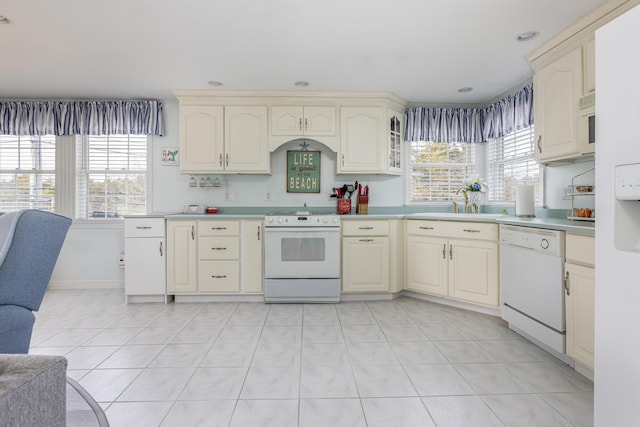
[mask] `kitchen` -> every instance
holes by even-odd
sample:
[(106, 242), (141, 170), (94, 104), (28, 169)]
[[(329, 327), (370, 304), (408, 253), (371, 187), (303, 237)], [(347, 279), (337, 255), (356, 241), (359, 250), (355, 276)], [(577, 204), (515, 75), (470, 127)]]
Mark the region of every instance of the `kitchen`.
[[(223, 213), (225, 208), (249, 208), (258, 206), (276, 209), (283, 207), (296, 207), (333, 208), (336, 202), (329, 198), (329, 189), (345, 182), (365, 181), (371, 188), (370, 213), (375, 212), (375, 208), (391, 208), (405, 205), (405, 182), (403, 176), (373, 175), (364, 176), (356, 174), (335, 175), (339, 161), (334, 151), (327, 149), (322, 145), (312, 143), (311, 149), (320, 149), (322, 154), (321, 188), (326, 189), (319, 194), (292, 194), (284, 192), (286, 163), (284, 151), (299, 148), (299, 142), (285, 144), (270, 158), (272, 174), (267, 177), (261, 176), (239, 175), (235, 176), (210, 174), (212, 178), (217, 176), (223, 185), (212, 189), (193, 188), (189, 186), (190, 174), (179, 174), (177, 167), (163, 166), (153, 161), (152, 212), (176, 212), (191, 203), (201, 206), (218, 206)], [(78, 243), (75, 248), (68, 248), (61, 258), (53, 283), (61, 289), (86, 282), (105, 287), (122, 287), (123, 271), (117, 267), (117, 261), (107, 265), (104, 259), (115, 259), (123, 252), (122, 229), (116, 226), (108, 227), (97, 227), (90, 224), (79, 224), (70, 234), (71, 240)], [(564, 198), (563, 191), (573, 177), (593, 167), (593, 162), (572, 165), (548, 167), (545, 176), (545, 201), (548, 208), (565, 211), (571, 207), (571, 201)], [(165, 105), (166, 134), (153, 144), (152, 157), (158, 159), (163, 148), (174, 148), (178, 146), (179, 106), (176, 101), (167, 101)], [(75, 260), (80, 259), (86, 260), (86, 269), (79, 271)], [(105, 242), (99, 247), (95, 248), (95, 241)], [(606, 420), (607, 412), (603, 412), (602, 420)], [(408, 209), (418, 211), (418, 206)], [(86, 256), (89, 251), (94, 257)], [(596, 395), (598, 382), (596, 378)]]

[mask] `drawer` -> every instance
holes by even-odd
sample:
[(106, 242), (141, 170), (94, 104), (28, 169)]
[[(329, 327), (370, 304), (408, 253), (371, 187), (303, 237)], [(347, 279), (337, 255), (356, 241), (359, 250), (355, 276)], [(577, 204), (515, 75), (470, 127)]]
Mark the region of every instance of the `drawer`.
[(498, 225), (494, 223), (474, 222), (444, 221), (418, 220), (407, 220), (407, 233), (410, 235), (419, 235), (452, 238), (457, 238), (498, 241)]
[(238, 260), (240, 251), (239, 248), (239, 238), (234, 236), (222, 237), (217, 237), (206, 236), (198, 238), (198, 258), (202, 260)]
[(342, 230), (343, 236), (385, 236), (389, 235), (389, 222), (386, 220), (369, 220), (365, 221), (353, 220), (344, 220), (342, 223)]
[(124, 222), (124, 237), (165, 237), (165, 218), (126, 218)]
[(212, 220), (198, 220), (198, 236), (238, 236), (240, 228), (240, 222), (234, 220), (230, 221)]
[(200, 261), (198, 275), (198, 288), (199, 292), (239, 292), (240, 288), (240, 276), (239, 261)]
[(566, 261), (589, 266), (595, 266), (595, 237), (590, 235), (572, 234), (567, 232), (566, 237)]

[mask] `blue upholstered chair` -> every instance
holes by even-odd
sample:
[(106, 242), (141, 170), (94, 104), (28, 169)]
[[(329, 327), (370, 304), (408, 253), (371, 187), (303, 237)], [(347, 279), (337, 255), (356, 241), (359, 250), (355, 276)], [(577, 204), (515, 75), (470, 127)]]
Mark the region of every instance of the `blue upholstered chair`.
[(39, 309), (67, 232), (72, 222), (70, 218), (44, 211), (28, 209), (0, 215), (0, 353), (24, 354), (28, 353), (35, 317), (33, 312)]

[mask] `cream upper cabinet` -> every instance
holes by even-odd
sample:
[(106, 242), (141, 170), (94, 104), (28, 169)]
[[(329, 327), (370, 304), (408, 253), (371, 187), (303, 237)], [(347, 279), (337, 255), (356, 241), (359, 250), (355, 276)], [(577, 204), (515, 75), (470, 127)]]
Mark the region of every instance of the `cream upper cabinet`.
[(332, 106), (271, 106), (271, 135), (284, 136), (333, 136), (336, 132), (336, 108)]
[(226, 106), (225, 110), (224, 147), (224, 170), (230, 172), (255, 173), (269, 173), (270, 169), (268, 141), (268, 123), (266, 106)]
[(566, 238), (565, 288), (566, 322), (566, 351), (567, 355), (586, 367), (592, 369), (594, 368), (594, 342), (595, 284), (595, 240), (593, 236), (567, 233)]
[(245, 293), (259, 293), (263, 292), (263, 262), (264, 258), (263, 251), (263, 220), (243, 220), (241, 223), (240, 243), (241, 247), (241, 290)]
[(220, 106), (181, 106), (179, 111), (180, 171), (185, 173), (212, 172), (222, 171), (224, 167), (222, 162), (224, 149), (224, 108)]
[(583, 48), (579, 46), (564, 56), (536, 71), (534, 78), (535, 150), (537, 161), (543, 163), (554, 160), (573, 157), (579, 154), (578, 139), (578, 102), (583, 92)]
[(196, 221), (168, 220), (167, 223), (167, 290), (169, 294), (178, 293), (189, 293), (197, 291), (197, 225)]
[(584, 94), (586, 94), (595, 91), (595, 38), (591, 37), (586, 43), (584, 49), (585, 54), (584, 59)]
[(389, 241), (390, 225), (388, 220), (349, 220), (343, 222), (342, 229), (343, 234), (342, 243), (342, 292), (389, 292), (390, 264)]
[(402, 156), (403, 136), (403, 128), (404, 116), (401, 112), (390, 109), (388, 111), (388, 124), (389, 128), (387, 154), (387, 172), (391, 174), (402, 174), (402, 164), (403, 160)]
[(340, 147), (338, 155), (338, 173), (385, 173), (385, 155), (388, 136), (386, 122), (386, 109), (382, 107), (340, 107)]
[(472, 223), (448, 221), (407, 220), (407, 289), (494, 307), (499, 306), (498, 245), (498, 225), (490, 223)]
[(270, 168), (268, 142), (267, 106), (234, 106), (180, 105), (180, 171), (184, 173), (218, 173), (231, 172), (254, 173), (268, 173)]

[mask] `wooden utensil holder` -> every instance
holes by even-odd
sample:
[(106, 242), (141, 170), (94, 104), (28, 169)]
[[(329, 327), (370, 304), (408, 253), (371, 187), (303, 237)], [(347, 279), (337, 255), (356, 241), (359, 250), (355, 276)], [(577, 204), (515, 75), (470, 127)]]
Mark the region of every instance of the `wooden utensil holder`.
[(356, 208), (356, 213), (359, 214), (368, 214), (368, 205), (369, 197), (367, 196), (358, 196)]

